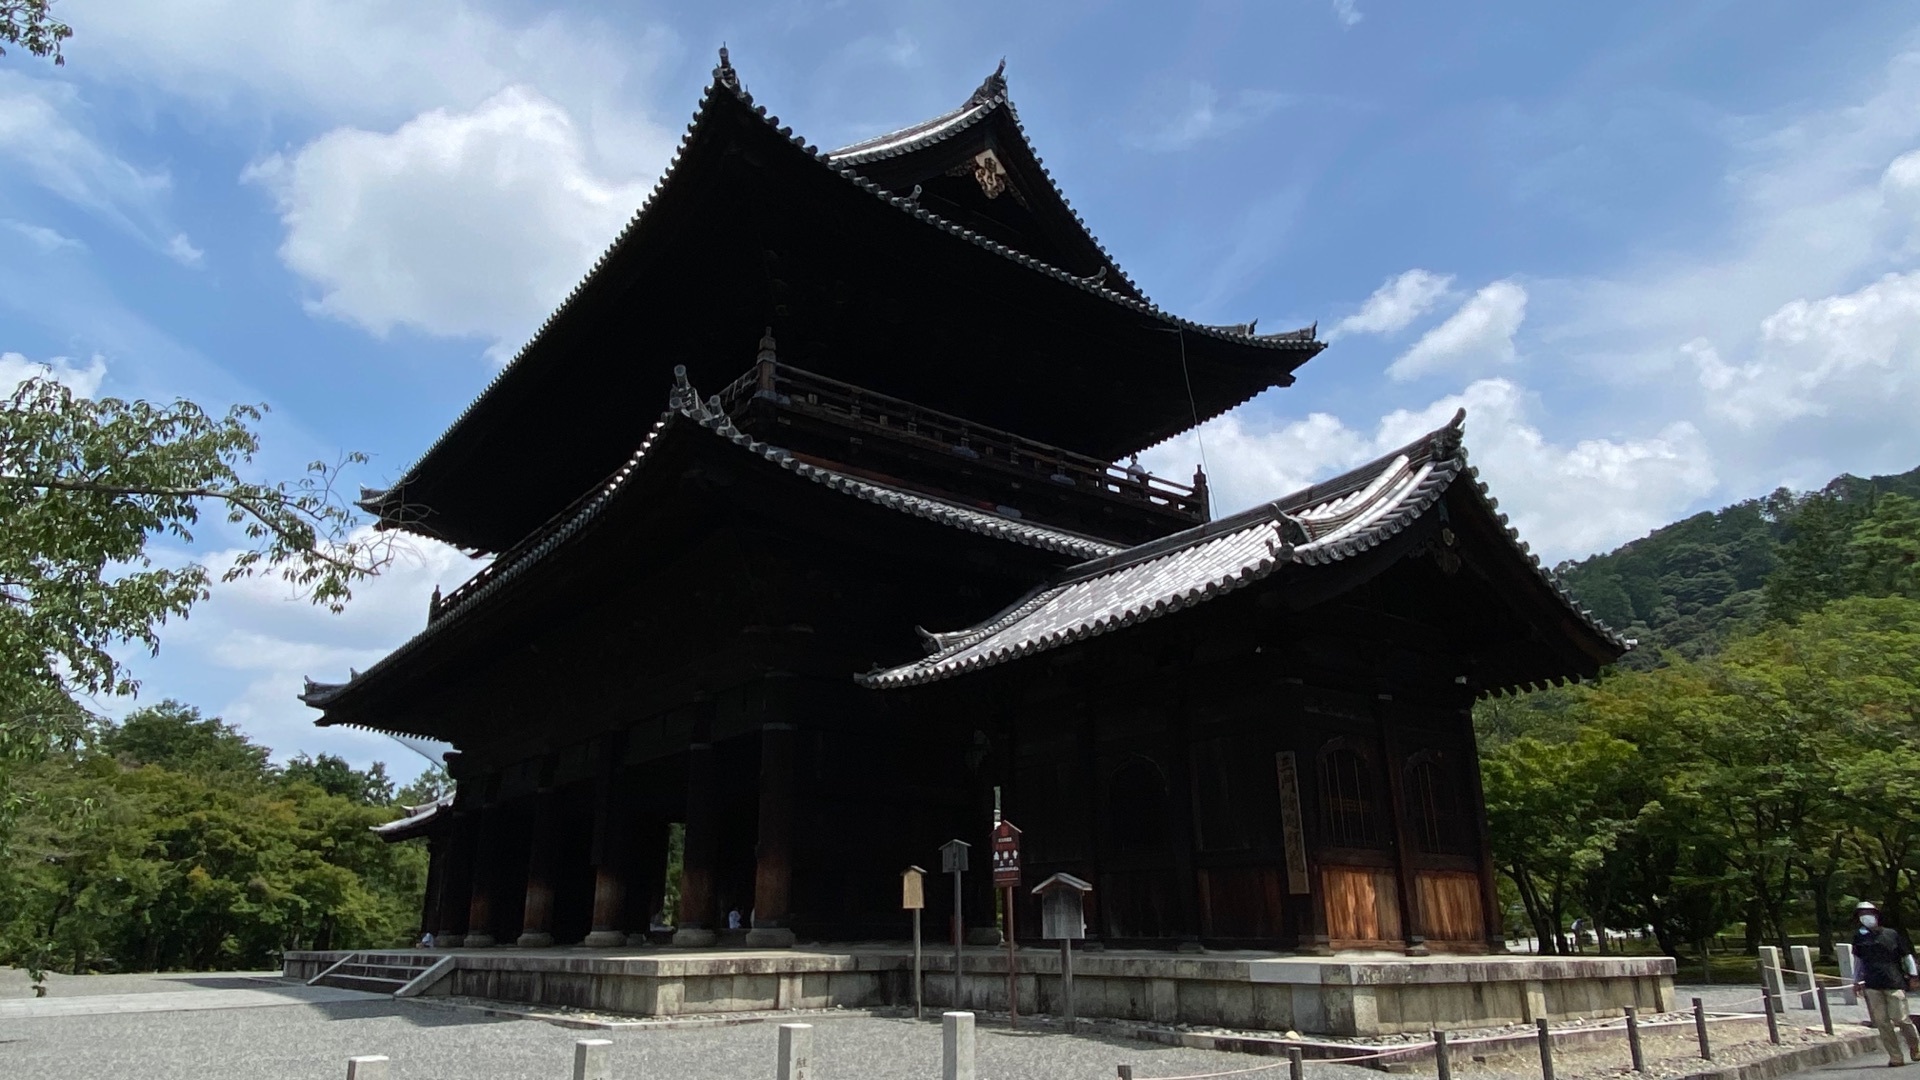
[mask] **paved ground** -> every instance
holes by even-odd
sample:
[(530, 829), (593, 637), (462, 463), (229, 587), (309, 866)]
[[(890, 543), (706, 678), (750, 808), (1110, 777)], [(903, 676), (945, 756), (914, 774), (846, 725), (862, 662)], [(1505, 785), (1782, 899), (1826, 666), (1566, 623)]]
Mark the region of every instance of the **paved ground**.
[[(200, 989), (245, 989), (261, 987), (263, 979), (274, 985), (282, 983), (279, 970), (252, 972), (194, 973), (153, 973), (73, 976), (50, 972), (46, 978), (47, 998), (138, 993), (171, 992)], [(0, 967), (0, 1000), (33, 997), (32, 985), (23, 969)]]
[[(535, 1021), (488, 1018), (473, 1012), (371, 996), (270, 1006), (153, 1010), (143, 1002), (235, 993), (298, 995), (305, 987), (217, 986), (181, 991), (177, 976), (141, 992), (117, 985), (96, 996), (69, 991), (63, 996), (0, 1003), (21, 1007), (0, 1015), (0, 1077), (74, 1080), (339, 1080), (348, 1056), (378, 1053), (391, 1057), (394, 1080), (562, 1080), (570, 1075), (573, 1042), (599, 1036), (613, 1040), (614, 1077), (657, 1080), (761, 1080), (774, 1072), (777, 1026), (769, 1023), (681, 1030), (582, 1032)], [(981, 1080), (1100, 1080), (1114, 1076), (1117, 1063), (1131, 1063), (1141, 1079), (1279, 1065), (1248, 1080), (1285, 1076), (1283, 1061), (1106, 1039), (982, 1028), (977, 1039)], [(939, 1076), (941, 1033), (937, 1022), (852, 1017), (820, 1019), (813, 1029), (818, 1080), (924, 1080)], [(1380, 1074), (1349, 1066), (1309, 1066), (1311, 1080), (1377, 1080)], [(29, 1015), (24, 1006), (78, 1008), (95, 1002), (123, 1006), (109, 1012)]]

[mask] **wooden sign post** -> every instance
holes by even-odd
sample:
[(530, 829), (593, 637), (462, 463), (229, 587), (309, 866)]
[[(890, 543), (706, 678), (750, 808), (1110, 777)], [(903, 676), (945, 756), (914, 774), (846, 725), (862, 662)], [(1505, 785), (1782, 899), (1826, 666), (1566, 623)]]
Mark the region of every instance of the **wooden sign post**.
[(1015, 949), (1015, 891), (1021, 884), (1019, 843), (1021, 831), (1009, 821), (1002, 819), (997, 821), (993, 829), (991, 849), (993, 885), (1004, 890), (1005, 934), (1008, 960), (1007, 981), (1010, 1026), (1017, 1027), (1018, 1012), (1017, 989), (1017, 965)]
[(923, 1014), (922, 969), (922, 927), (921, 914), (924, 907), (924, 881), (925, 870), (917, 866), (909, 866), (902, 874), (902, 908), (912, 912), (913, 942), (913, 991), (915, 1020), (921, 1019)]
[(952, 918), (952, 938), (954, 950), (953, 993), (949, 1008), (955, 1010), (962, 1009), (962, 971), (964, 934), (962, 876), (968, 868), (968, 852), (971, 845), (954, 838), (941, 847), (942, 871), (952, 874), (954, 886), (954, 906)]
[(1084, 897), (1092, 888), (1090, 883), (1068, 874), (1056, 873), (1035, 887), (1032, 892), (1042, 899), (1042, 938), (1058, 940), (1061, 946), (1063, 1016), (1066, 1029), (1071, 1034), (1075, 1024), (1075, 1014), (1071, 941), (1085, 938)]

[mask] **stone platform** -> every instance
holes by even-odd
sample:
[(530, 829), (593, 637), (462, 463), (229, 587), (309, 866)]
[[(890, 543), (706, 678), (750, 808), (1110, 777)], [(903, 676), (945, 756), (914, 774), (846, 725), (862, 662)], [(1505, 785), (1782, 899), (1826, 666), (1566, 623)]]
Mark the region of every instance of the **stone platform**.
[[(1650, 1012), (1674, 1007), (1671, 958), (1345, 955), (1312, 957), (1253, 952), (1176, 953), (1128, 950), (1091, 950), (1074, 954), (1076, 1011), (1083, 1017), (1357, 1036), (1619, 1015), (1628, 1004)], [(708, 1015), (799, 1008), (912, 1006), (911, 950), (898, 945), (866, 944), (773, 950), (537, 949), (427, 950), (456, 958), (453, 970), (425, 993), (646, 1016)], [(1003, 949), (971, 948), (965, 951), (960, 1008), (1005, 1011), (1007, 954)], [(1021, 1011), (1056, 1013), (1061, 959), (1056, 948), (1021, 949), (1018, 954)], [(929, 1008), (952, 1008), (952, 950), (932, 947), (925, 954), (925, 1002)], [(288, 977), (311, 979), (347, 952), (286, 952), (283, 970)]]

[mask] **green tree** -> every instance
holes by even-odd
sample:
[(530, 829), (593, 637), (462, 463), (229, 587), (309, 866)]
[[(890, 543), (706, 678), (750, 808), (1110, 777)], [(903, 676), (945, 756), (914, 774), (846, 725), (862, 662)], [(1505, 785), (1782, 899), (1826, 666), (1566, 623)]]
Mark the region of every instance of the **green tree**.
[(45, 693), (126, 694), (137, 685), (111, 649), (126, 642), (157, 650), (157, 628), (207, 596), (215, 572), (203, 566), (157, 567), (147, 552), (148, 541), (161, 534), (189, 543), (205, 509), (215, 507), (245, 534), (248, 545), (218, 576), (229, 581), (268, 570), (332, 610), (344, 605), (355, 582), (380, 570), (391, 556), (387, 543), (354, 538), (355, 512), (334, 490), (337, 468), (317, 461), (298, 482), (256, 483), (239, 474), (257, 451), (260, 408), (241, 406), (216, 419), (185, 400), (168, 405), (81, 397), (52, 380), (30, 379), (0, 405), (0, 590), (0, 702)]
[(1880, 496), (1869, 515), (1852, 530), (1845, 554), (1844, 571), (1851, 592), (1871, 596), (1903, 596), (1920, 599), (1920, 500), (1893, 493)]
[[(51, 12), (52, 0), (0, 0), (0, 42), (26, 49), (30, 54), (41, 57), (51, 57), (55, 65), (65, 64), (60, 45), (72, 35), (71, 27), (53, 17)], [(5, 55), (5, 49), (0, 47), (0, 55)]]
[(271, 772), (266, 748), (254, 744), (232, 726), (217, 718), (203, 718), (198, 709), (171, 699), (133, 712), (120, 723), (105, 725), (98, 747), (131, 767), (150, 765), (193, 775), (224, 775), (231, 779), (264, 780)]
[(326, 792), (360, 806), (385, 806), (394, 802), (394, 785), (386, 775), (384, 763), (376, 762), (366, 771), (356, 770), (342, 757), (323, 753), (316, 758), (303, 753), (288, 762), (282, 772), (283, 780), (288, 783), (309, 783)]

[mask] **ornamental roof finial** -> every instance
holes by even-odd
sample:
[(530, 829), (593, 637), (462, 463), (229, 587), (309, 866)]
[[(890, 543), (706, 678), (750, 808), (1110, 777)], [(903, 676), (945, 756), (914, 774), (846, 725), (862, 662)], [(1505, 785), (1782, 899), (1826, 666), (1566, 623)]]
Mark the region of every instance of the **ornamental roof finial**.
[(966, 105), (970, 106), (987, 103), (997, 99), (1004, 99), (1007, 92), (1007, 86), (1004, 76), (1006, 61), (1003, 56), (993, 73), (986, 78), (967, 100)]
[(729, 51), (724, 42), (719, 51), (719, 63), (713, 70), (713, 76), (716, 82), (736, 91), (740, 90), (740, 84), (737, 73), (731, 64)]

